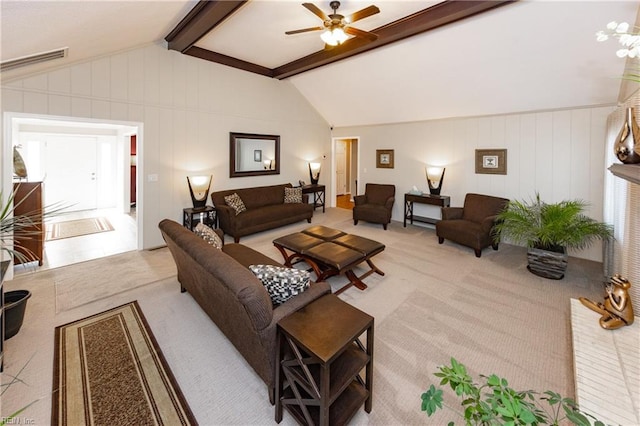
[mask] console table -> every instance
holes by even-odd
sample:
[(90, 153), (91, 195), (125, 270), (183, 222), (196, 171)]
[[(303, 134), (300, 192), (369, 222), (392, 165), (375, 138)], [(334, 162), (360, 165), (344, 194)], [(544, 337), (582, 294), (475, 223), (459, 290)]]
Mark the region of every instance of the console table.
[(196, 225), (201, 222), (208, 226), (212, 228), (217, 228), (217, 212), (215, 208), (211, 206), (207, 206), (200, 208), (183, 208), (183, 226), (193, 231)]
[(414, 221), (426, 223), (434, 224), (440, 219), (437, 219), (414, 215), (414, 203), (433, 205), (443, 207), (450, 207), (450, 197), (437, 195), (425, 194), (418, 195), (418, 194), (405, 193), (404, 198), (404, 228), (407, 224), (407, 219), (409, 219), (412, 225)]
[[(367, 413), (371, 412), (372, 402), (374, 318), (340, 299), (333, 293), (320, 298), (278, 322), (278, 341), (276, 357), (276, 398), (275, 421), (281, 423), (284, 407), (300, 424), (313, 425), (345, 425), (363, 404)], [(362, 344), (359, 337), (366, 332), (366, 345)], [(360, 374), (364, 368), (364, 380)]]
[(317, 207), (322, 207), (323, 214), (325, 211), (325, 185), (315, 184), (308, 185), (301, 186), (303, 194), (308, 194), (313, 193), (313, 200), (314, 212)]

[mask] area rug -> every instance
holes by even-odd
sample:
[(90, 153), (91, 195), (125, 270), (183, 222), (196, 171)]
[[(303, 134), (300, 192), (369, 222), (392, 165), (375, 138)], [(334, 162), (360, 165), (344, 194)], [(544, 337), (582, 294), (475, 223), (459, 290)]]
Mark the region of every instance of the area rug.
[(89, 218), (66, 221), (54, 223), (47, 225), (48, 230), (47, 231), (46, 240), (49, 241), (75, 237), (97, 233), (113, 231), (114, 229), (110, 222), (105, 217), (98, 217), (96, 218)]
[(52, 425), (115, 425), (124, 424), (147, 425), (192, 425), (197, 423), (180, 390), (136, 301), (65, 325), (55, 327), (54, 372), (52, 404)]

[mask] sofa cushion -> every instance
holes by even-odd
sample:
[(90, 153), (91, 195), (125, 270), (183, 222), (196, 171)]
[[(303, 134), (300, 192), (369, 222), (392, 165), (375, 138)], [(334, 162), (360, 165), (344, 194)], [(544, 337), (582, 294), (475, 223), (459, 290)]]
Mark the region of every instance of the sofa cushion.
[(284, 187), (284, 202), (285, 204), (294, 203), (302, 203), (302, 188), (299, 187), (293, 188)]
[(301, 293), (309, 287), (310, 276), (309, 272), (293, 268), (281, 267), (270, 265), (258, 265), (250, 265), (249, 268), (263, 284), (270, 296), (274, 306), (277, 306), (285, 302), (292, 297)]
[(243, 201), (237, 193), (232, 194), (224, 197), (226, 204), (231, 207), (235, 210), (236, 215), (240, 214), (242, 212), (246, 211), (246, 207)]
[(291, 187), (291, 184), (282, 184), (278, 185), (237, 189), (237, 193), (245, 200), (245, 204), (248, 210), (273, 205), (283, 204), (284, 200), (284, 187)]
[(248, 269), (250, 265), (258, 264), (265, 265), (283, 266), (282, 264), (261, 253), (256, 251), (249, 247), (242, 244), (233, 243), (223, 245), (223, 252), (228, 255), (243, 266)]
[(223, 245), (223, 242), (219, 235), (211, 228), (207, 226), (200, 222), (195, 226), (194, 233), (204, 239), (208, 243), (218, 249), (222, 249)]
[(241, 215), (235, 217), (236, 229), (250, 228), (251, 227), (258, 226), (265, 223), (271, 223), (275, 224), (280, 222), (285, 223), (290, 222), (289, 218), (308, 213), (307, 207), (312, 205), (306, 205), (302, 203), (293, 203), (291, 204), (283, 204), (268, 206), (258, 209), (248, 210)]

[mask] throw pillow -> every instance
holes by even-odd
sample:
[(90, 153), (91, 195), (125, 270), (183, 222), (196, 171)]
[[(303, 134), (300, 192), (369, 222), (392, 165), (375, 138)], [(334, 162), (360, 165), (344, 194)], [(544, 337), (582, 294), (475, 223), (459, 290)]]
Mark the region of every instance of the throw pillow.
[(298, 187), (294, 188), (285, 187), (284, 190), (284, 203), (302, 203), (302, 188)]
[(264, 285), (271, 298), (273, 306), (277, 306), (283, 303), (290, 298), (299, 294), (309, 287), (310, 277), (310, 273), (306, 271), (293, 268), (280, 267), (271, 265), (250, 265), (249, 268)]
[(246, 211), (246, 207), (244, 203), (240, 197), (236, 192), (232, 194), (224, 197), (226, 204), (231, 207), (235, 210), (236, 215), (240, 214), (242, 212)]
[(222, 249), (223, 245), (223, 241), (215, 231), (211, 228), (207, 226), (200, 222), (195, 226), (194, 233), (204, 239), (204, 240), (218, 249)]

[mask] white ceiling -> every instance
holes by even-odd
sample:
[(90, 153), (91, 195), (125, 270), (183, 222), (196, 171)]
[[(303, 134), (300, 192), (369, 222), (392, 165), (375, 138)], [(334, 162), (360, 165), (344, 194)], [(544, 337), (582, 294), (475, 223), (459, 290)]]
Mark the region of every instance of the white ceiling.
[[(609, 104), (616, 103), (625, 62), (615, 56), (615, 41), (597, 43), (594, 32), (603, 29), (610, 20), (636, 22), (640, 1), (522, 1), (329, 65), (288, 78), (329, 123), (335, 126), (374, 124)], [(195, 0), (163, 1), (1, 1), (2, 61), (66, 46), (70, 48), (67, 58), (3, 73), (2, 79), (8, 79), (154, 42), (164, 43), (164, 38), (195, 4)], [(322, 49), (319, 32), (286, 36), (283, 31), (320, 25), (320, 19), (301, 6), (302, 0), (273, 1), (257, 0), (242, 7), (230, 18), (198, 42), (196, 46), (271, 68)], [(354, 27), (370, 30), (432, 5), (434, 1), (344, 0), (338, 12), (347, 15), (371, 4), (377, 5), (382, 13), (357, 22)], [(320, 8), (329, 13), (328, 1), (315, 1)]]

